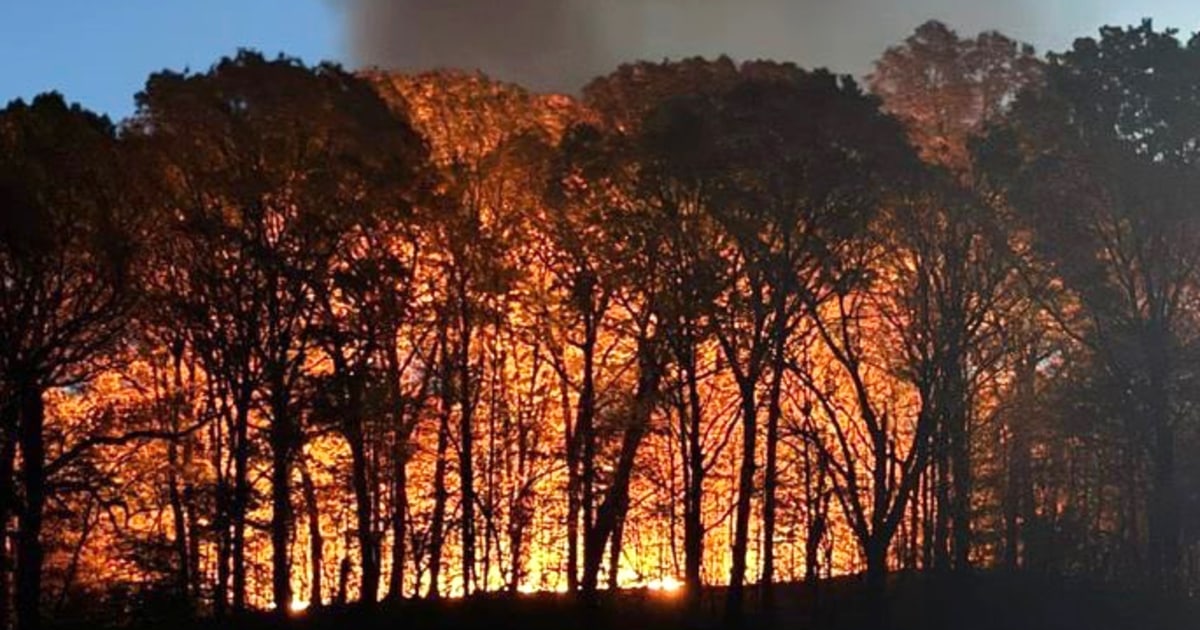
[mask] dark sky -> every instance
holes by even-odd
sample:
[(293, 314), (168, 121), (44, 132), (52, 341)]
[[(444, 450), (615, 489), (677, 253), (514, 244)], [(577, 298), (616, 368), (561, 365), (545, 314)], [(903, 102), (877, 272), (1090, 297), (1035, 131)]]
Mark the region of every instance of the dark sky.
[(449, 66), (482, 69), (495, 76), (540, 89), (574, 91), (589, 79), (627, 60), (728, 53), (739, 59), (767, 57), (862, 75), (886, 47), (901, 40), (928, 18), (939, 18), (966, 35), (993, 28), (1037, 46), (1039, 50), (1066, 48), (1076, 36), (1093, 34), (1102, 23), (1131, 24), (1151, 16), (1159, 26), (1174, 26), (1189, 34), (1200, 26), (1200, 0), (1148, 0), (1141, 2), (1109, 0), (351, 0), (329, 0), (338, 4), (346, 21), (346, 47), (353, 63), (403, 69)]

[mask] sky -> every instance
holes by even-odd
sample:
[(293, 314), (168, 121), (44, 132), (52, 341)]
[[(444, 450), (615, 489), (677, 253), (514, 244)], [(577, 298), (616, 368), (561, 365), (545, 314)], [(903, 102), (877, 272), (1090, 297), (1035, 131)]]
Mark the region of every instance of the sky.
[(443, 64), (468, 67), (483, 66), (493, 74), (537, 89), (572, 90), (632, 57), (657, 60), (697, 54), (712, 56), (727, 52), (737, 59), (770, 58), (862, 76), (887, 47), (904, 39), (929, 18), (938, 18), (967, 37), (991, 28), (1035, 45), (1039, 50), (1067, 48), (1076, 37), (1095, 33), (1100, 24), (1136, 24), (1145, 16), (1155, 16), (1157, 24), (1178, 26), (1188, 34), (1200, 27), (1200, 1), (1190, 0), (342, 0), (350, 56), (359, 61), (408, 69)]
[(1067, 48), (1075, 37), (1094, 34), (1100, 24), (1131, 24), (1151, 15), (1157, 25), (1179, 27), (1186, 35), (1200, 29), (1200, 3), (1195, 0), (637, 0), (0, 0), (0, 103), (50, 90), (118, 119), (133, 112), (133, 97), (151, 73), (165, 68), (202, 70), (239, 47), (256, 48), (269, 55), (284, 52), (310, 63), (330, 58), (352, 67), (370, 65), (408, 70), (442, 66), (479, 67), (498, 77), (544, 90), (576, 91), (588, 78), (609, 71), (620, 61), (728, 53), (739, 59), (767, 57), (861, 75), (888, 46), (905, 38), (920, 22), (937, 17), (967, 36), (992, 27), (1044, 50)]
[(222, 56), (233, 54), (240, 47), (253, 47), (271, 55), (284, 51), (308, 62), (341, 58), (341, 19), (332, 5), (323, 0), (0, 0), (0, 105), (18, 97), (27, 99), (43, 91), (56, 90), (92, 109), (120, 119), (134, 111), (134, 94), (142, 89), (149, 74), (163, 69), (204, 71)]

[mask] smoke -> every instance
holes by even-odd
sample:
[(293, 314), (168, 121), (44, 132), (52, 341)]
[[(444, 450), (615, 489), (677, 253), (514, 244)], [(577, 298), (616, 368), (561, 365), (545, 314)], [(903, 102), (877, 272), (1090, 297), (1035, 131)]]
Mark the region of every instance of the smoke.
[[(585, 81), (589, 73), (611, 61), (607, 27), (592, 18), (599, 12), (586, 0), (342, 0), (354, 63), (405, 70), (418, 70), (439, 67), (481, 69), (496, 77), (514, 81), (539, 89), (570, 89)], [(630, 0), (617, 0), (620, 5), (631, 5)]]
[[(1092, 34), (1101, 23), (1135, 23), (1139, 12), (1154, 13), (1154, 1), (1134, 9), (1118, 8), (1112, 0), (1012, 0), (986, 3), (973, 0), (333, 0), (343, 13), (347, 47), (354, 64), (412, 71), (440, 67), (480, 69), (495, 77), (517, 82), (537, 90), (575, 91), (593, 77), (610, 71), (623, 61), (729, 54), (737, 59), (770, 58), (861, 75), (887, 47), (902, 40), (927, 19), (938, 18), (967, 36), (992, 28), (1042, 47), (1066, 47), (1075, 36)], [(1177, 0), (1157, 0), (1169, 13)]]

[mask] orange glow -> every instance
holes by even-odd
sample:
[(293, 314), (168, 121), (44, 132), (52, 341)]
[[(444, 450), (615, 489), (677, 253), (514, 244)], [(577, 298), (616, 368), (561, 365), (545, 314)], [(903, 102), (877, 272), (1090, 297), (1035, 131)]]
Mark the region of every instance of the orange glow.
[(652, 591), (659, 591), (670, 594), (676, 593), (682, 589), (683, 583), (673, 577), (668, 577), (652, 580), (646, 584), (646, 588)]
[[(475, 217), (489, 229), (514, 231), (509, 254), (519, 269), (503, 291), (488, 284), (472, 307), (489, 317), (474, 331), (467, 360), (476, 407), (471, 418), (477, 535), (471, 590), (563, 593), (568, 590), (568, 496), (571, 485), (565, 445), (583, 403), (577, 375), (585, 364), (577, 323), (562, 283), (549, 266), (558, 253), (544, 230), (546, 209), (526, 197), (529, 173), (503, 171), (465, 184)], [(460, 486), (457, 453), (463, 402), (438, 396), (438, 379), (425, 383), (437, 357), (437, 311), (452, 295), (446, 276), (450, 255), (437, 249), (439, 235), (422, 234), (397, 249), (415, 252), (412, 315), (395, 333), (397, 354), (411, 358), (397, 378), (403, 403), (419, 408), (399, 421), (391, 409), (373, 410), (369, 477), (374, 532), (379, 541), (380, 596), (394, 589), (407, 596), (462, 596), (464, 588)], [(863, 569), (858, 541), (828, 482), (805, 500), (818, 448), (863, 454), (853, 461), (833, 462), (869, 481), (869, 440), (858, 424), (861, 401), (829, 352), (818, 347), (795, 350), (811, 382), (789, 375), (784, 382), (774, 580), (799, 581), (812, 569), (827, 577)], [(351, 478), (353, 448), (334, 418), (304, 419), (304, 441), (295, 454), (289, 555), (293, 598), (288, 611), (301, 615), (312, 605), (360, 597), (362, 561)], [(670, 597), (684, 589), (684, 442), (674, 397), (680, 389), (676, 368), (664, 362), (663, 392), (636, 453), (615, 568), (610, 541), (598, 571), (601, 586), (650, 590)], [(537, 127), (552, 139), (587, 113), (571, 99), (537, 97), (472, 77), (440, 77), (436, 90), (416, 79), (397, 77), (384, 81), (385, 94), (412, 101), (414, 123), (431, 137), (435, 159), (445, 164), (491, 154), (506, 141)], [(717, 341), (708, 338), (694, 350), (700, 378), (696, 386), (707, 475), (698, 507), (704, 531), (701, 578), (706, 585), (728, 581), (740, 450), (738, 384)], [(108, 409), (160, 418), (170, 401), (182, 400), (189, 419), (213, 413), (206, 376), (192, 361), (182, 390), (169, 376), (170, 358), (160, 349), (100, 378), (84, 393), (56, 391), (49, 404), (64, 433), (87, 433)], [(590, 509), (599, 510), (628, 430), (638, 384), (638, 341), (633, 333), (647, 306), (637, 294), (619, 294), (599, 319), (595, 353), (597, 497)], [(165, 444), (155, 443), (142, 450), (111, 448), (112, 461), (130, 457), (124, 497), (138, 508), (123, 524), (146, 539), (167, 540), (177, 534), (169, 510), (157, 505), (167, 481), (209, 493), (231, 475), (228, 426), (218, 419), (187, 439), (188, 459), (180, 480), (168, 476)], [(861, 375), (889, 424), (890, 457), (907, 457), (919, 411), (915, 391), (891, 370), (900, 343), (884, 287), (873, 287), (858, 298), (862, 312), (845, 334), (861, 346), (865, 366)], [(96, 519), (97, 534), (82, 542), (80, 574), (99, 581), (134, 580), (144, 568), (111, 557), (108, 544), (130, 533), (111, 530), (110, 519)], [(271, 542), (265, 526), (246, 527), (247, 600), (255, 608), (271, 607)], [(270, 523), (270, 468), (268, 459), (256, 453), (249, 461), (250, 524)], [(198, 569), (206, 585), (217, 579), (221, 551), (213, 518), (201, 513), (195, 522)], [(756, 494), (750, 519), (749, 582), (764, 556), (763, 500)], [(330, 377), (334, 361), (315, 349), (305, 358), (309, 377)], [(407, 494), (399, 511), (390, 465), (404, 453)], [(270, 419), (256, 406), (249, 420), (251, 442), (266, 440)], [(814, 522), (821, 525), (815, 567), (804, 566)], [(404, 544), (402, 584), (391, 585), (393, 551)], [(437, 584), (433, 584), (433, 537), (442, 528)], [(766, 456), (766, 432), (760, 418), (757, 460), (760, 467)], [(911, 271), (911, 260), (879, 276), (889, 281)], [(914, 517), (903, 535), (918, 539), (925, 525)], [(870, 508), (873, 488), (864, 480), (856, 490)], [(351, 302), (337, 301), (333, 316), (351, 317)], [(407, 538), (397, 542), (392, 527), (401, 513)], [(67, 566), (72, 555), (60, 550), (48, 562)], [(443, 504), (439, 505), (438, 466), (444, 466)], [(400, 422), (412, 422), (411, 435), (397, 437)], [(578, 565), (582, 565), (584, 533), (578, 532)], [(827, 406), (814, 405), (813, 390), (820, 390)], [(504, 225), (520, 212), (525, 225)], [(835, 438), (837, 427), (845, 430), (844, 447)], [(450, 442), (439, 457), (439, 436)], [(663, 326), (652, 315), (648, 328)], [(763, 488), (761, 468), (754, 485)]]

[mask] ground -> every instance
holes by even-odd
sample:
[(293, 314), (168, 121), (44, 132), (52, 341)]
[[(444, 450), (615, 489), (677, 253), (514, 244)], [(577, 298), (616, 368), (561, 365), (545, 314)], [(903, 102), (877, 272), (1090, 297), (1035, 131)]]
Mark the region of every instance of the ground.
[[(1183, 597), (1169, 598), (1142, 594), (1135, 591), (1042, 577), (983, 574), (966, 578), (959, 576), (896, 575), (889, 585), (888, 627), (897, 630), (1195, 630), (1200, 628), (1200, 601)], [(704, 593), (701, 613), (688, 614), (681, 594), (658, 591), (624, 591), (587, 606), (563, 595), (486, 595), (464, 601), (384, 603), (372, 608), (356, 606), (310, 610), (282, 622), (268, 615), (253, 615), (237, 623), (200, 620), (188, 623), (159, 620), (138, 625), (169, 630), (206, 630), (218, 628), (282, 628), (288, 630), (370, 630), (376, 628), (494, 630), (504, 629), (607, 630), (673, 629), (696, 630), (726, 627), (721, 614), (724, 589), (710, 589)], [(775, 612), (764, 611), (754, 588), (743, 627), (830, 630), (850, 630), (873, 627), (879, 621), (867, 608), (859, 579), (844, 578), (817, 585), (787, 584), (777, 586)]]

